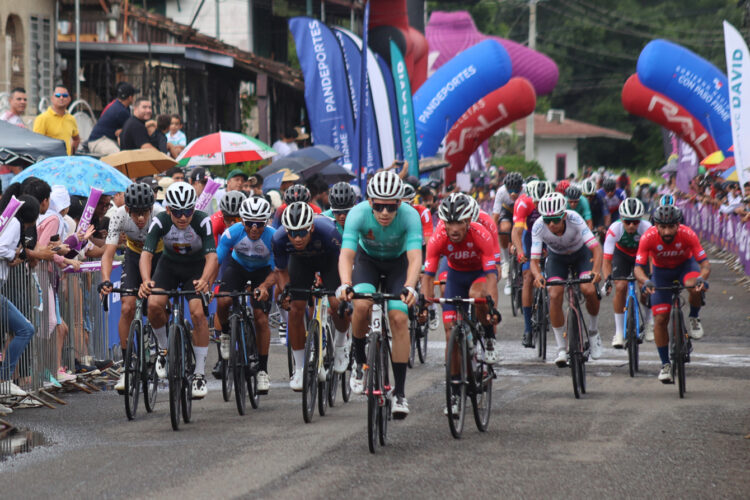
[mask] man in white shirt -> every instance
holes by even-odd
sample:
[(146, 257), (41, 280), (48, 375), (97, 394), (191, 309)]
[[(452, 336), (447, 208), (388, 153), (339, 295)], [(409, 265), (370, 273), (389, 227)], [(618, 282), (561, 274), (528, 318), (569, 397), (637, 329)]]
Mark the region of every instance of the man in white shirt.
[(288, 128), (283, 134), (281, 139), (277, 140), (271, 147), (277, 152), (277, 155), (273, 157), (272, 162), (284, 157), (293, 152), (298, 150), (296, 142), (298, 135), (297, 131), (293, 128)]
[(27, 98), (25, 88), (17, 87), (12, 89), (10, 94), (9, 101), (10, 109), (0, 115), (0, 120), (16, 125), (23, 128), (27, 128), (22, 119), (24, 113), (27, 105)]

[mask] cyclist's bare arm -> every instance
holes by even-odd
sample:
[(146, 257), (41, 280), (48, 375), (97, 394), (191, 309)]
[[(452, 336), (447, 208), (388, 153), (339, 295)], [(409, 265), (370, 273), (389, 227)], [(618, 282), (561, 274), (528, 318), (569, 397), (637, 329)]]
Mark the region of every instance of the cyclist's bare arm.
[(542, 282), (543, 277), (542, 276), (540, 263), (540, 259), (531, 259), (530, 264), (530, 269), (535, 280), (538, 284), (540, 287)]
[[(339, 256), (338, 267), (341, 285), (352, 285), (352, 272), (355, 255), (355, 251), (348, 248), (341, 248)], [(420, 266), (421, 268), (421, 248), (419, 251)], [(342, 300), (348, 297), (339, 296), (338, 298)]]
[[(104, 253), (101, 260), (101, 269), (102, 281), (105, 282), (110, 280), (113, 261), (115, 253), (117, 249), (117, 245), (111, 244), (107, 244), (104, 249)], [(109, 294), (110, 288), (108, 287), (102, 290), (103, 294)]]
[(218, 256), (214, 251), (205, 255), (205, 262), (202, 275), (199, 279), (194, 282), (196, 291), (204, 293), (208, 292), (214, 277), (218, 271)]
[(142, 283), (140, 288), (139, 295), (142, 299), (149, 296), (152, 283), (151, 277), (153, 254), (144, 250), (141, 254), (139, 261), (139, 267)]
[[(518, 255), (523, 254), (523, 246), (522, 242), (523, 228), (522, 226), (513, 226), (511, 233), (511, 239), (514, 246)], [(528, 258), (528, 256), (525, 257)]]

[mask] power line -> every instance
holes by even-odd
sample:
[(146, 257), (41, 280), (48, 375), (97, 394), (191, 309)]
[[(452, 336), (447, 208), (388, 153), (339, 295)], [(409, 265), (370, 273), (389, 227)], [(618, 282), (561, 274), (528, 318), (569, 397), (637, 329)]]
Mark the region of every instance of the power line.
[(570, 49), (611, 58), (612, 57), (632, 61), (637, 61), (638, 57), (632, 55), (602, 51), (594, 49), (573, 45), (557, 40), (550, 39), (545, 36), (538, 35), (539, 38), (553, 44)]

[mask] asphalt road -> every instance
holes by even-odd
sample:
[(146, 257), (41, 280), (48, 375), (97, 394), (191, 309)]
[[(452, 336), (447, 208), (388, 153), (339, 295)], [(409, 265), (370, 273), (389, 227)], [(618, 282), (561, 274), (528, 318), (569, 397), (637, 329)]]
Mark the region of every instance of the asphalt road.
[[(271, 348), (271, 394), (262, 398), (260, 408), (241, 418), (232, 402), (223, 403), (218, 381), (211, 381), (209, 397), (193, 405), (194, 422), (173, 433), (164, 391), (154, 414), (139, 413), (136, 421), (126, 422), (122, 400), (114, 391), (64, 396), (69, 404), (58, 409), (19, 410), (8, 418), (14, 425), (37, 432), (45, 443), (29, 452), (0, 458), (0, 498), (326, 498), (399, 496), (415, 498), (472, 496), (478, 498), (593, 497), (678, 497), (747, 498), (750, 487), (750, 401), (750, 294), (735, 284), (736, 276), (716, 261), (707, 305), (702, 314), (706, 337), (695, 344), (692, 362), (687, 369), (687, 397), (680, 401), (675, 385), (663, 385), (656, 380), (659, 363), (653, 344), (643, 344), (641, 374), (630, 379), (625, 352), (607, 348), (603, 358), (588, 365), (588, 393), (575, 401), (569, 371), (536, 360), (535, 353), (520, 346), (521, 320), (510, 315), (508, 301), (503, 299), (502, 352), (493, 398), (493, 410), (488, 433), (479, 433), (469, 418), (462, 439), (452, 439), (443, 413), (444, 391), (440, 332), (432, 332), (428, 362), (409, 371), (407, 389), (412, 415), (389, 426), (389, 444), (371, 456), (366, 443), (366, 404), (360, 396), (306, 425), (302, 420), (301, 397), (286, 386), (286, 358), (282, 345)], [(612, 333), (611, 299), (604, 299), (600, 323), (607, 346)]]

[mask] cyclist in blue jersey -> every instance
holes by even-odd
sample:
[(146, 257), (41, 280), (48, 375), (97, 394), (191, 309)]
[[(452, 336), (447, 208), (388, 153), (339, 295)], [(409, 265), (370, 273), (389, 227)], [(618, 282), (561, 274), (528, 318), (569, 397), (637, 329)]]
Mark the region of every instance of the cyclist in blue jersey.
[[(368, 200), (358, 204), (349, 213), (344, 231), (342, 248), (338, 266), (342, 284), (336, 295), (343, 300), (352, 300), (351, 287), (357, 292), (370, 293), (375, 291), (383, 276), (383, 292), (402, 296), (400, 301), (388, 301), (388, 316), (393, 336), (392, 363), (395, 382), (394, 394), (395, 400), (392, 411), (394, 419), (403, 419), (409, 414), (409, 408), (405, 393), (405, 381), (410, 348), (408, 325), (408, 310), (417, 300), (416, 285), (422, 264), (422, 225), (418, 212), (410, 205), (402, 203), (403, 187), (401, 179), (394, 172), (384, 171), (376, 173), (367, 185)], [(352, 320), (353, 340), (357, 365), (350, 380), (352, 391), (357, 394), (362, 394), (364, 386), (363, 366), (366, 362), (365, 339), (372, 303), (367, 300), (355, 300)]]
[[(238, 209), (243, 224), (235, 224), (225, 230), (220, 239), (217, 253), (220, 266), (224, 265), (223, 277), (219, 292), (235, 292), (245, 290), (246, 284), (250, 281), (252, 289), (256, 290), (256, 295), (251, 301), (253, 309), (260, 360), (260, 370), (257, 376), (257, 388), (260, 393), (267, 393), (270, 387), (270, 379), (268, 373), (268, 355), (270, 343), (270, 333), (267, 314), (260, 303), (268, 300), (270, 291), (276, 280), (272, 250), (272, 239), (276, 230), (266, 225), (273, 212), (270, 203), (264, 198), (254, 196), (244, 200)], [(229, 310), (232, 303), (232, 297), (218, 297), (216, 315), (221, 326), (221, 347), (220, 352), (223, 359), (229, 359), (230, 351)]]
[(598, 190), (597, 194), (602, 197), (606, 211), (605, 224), (608, 228), (611, 223), (619, 219), (619, 205), (626, 199), (626, 194), (623, 189), (617, 188), (617, 184), (615, 180), (611, 178), (607, 178), (602, 183), (602, 188)]
[(353, 188), (349, 183), (343, 182), (339, 182), (331, 187), (329, 194), (329, 202), (331, 207), (321, 214), (334, 220), (337, 228), (343, 236), (344, 225), (348, 214), (351, 209), (356, 203), (357, 195)]
[[(336, 290), (340, 284), (337, 266), (342, 238), (331, 219), (323, 216), (315, 216), (311, 207), (306, 202), (294, 202), (285, 209), (281, 218), (282, 226), (275, 233), (272, 242), (275, 266), (278, 272), (277, 283), (282, 290), (287, 284), (292, 288), (310, 288), (314, 282), (316, 273), (319, 273), (324, 288), (328, 290)], [(304, 316), (309, 294), (292, 292), (282, 303), (282, 307), (289, 310), (288, 333), (295, 363), (294, 373), (289, 386), (295, 391), (302, 391), (303, 375), (305, 332)], [(349, 318), (340, 318), (338, 314), (330, 313), (335, 329), (334, 348), (334, 371), (344, 372), (347, 364), (346, 335), (349, 325)], [(338, 311), (339, 301), (333, 296), (329, 296), (328, 301), (332, 311)]]

